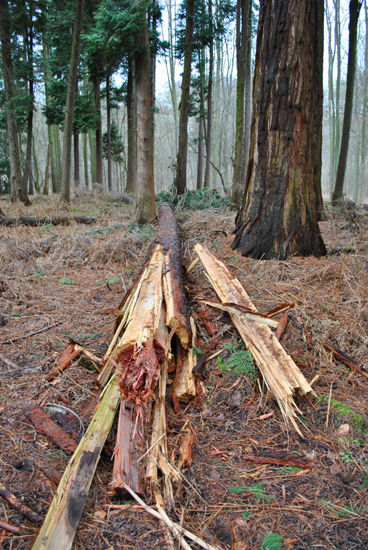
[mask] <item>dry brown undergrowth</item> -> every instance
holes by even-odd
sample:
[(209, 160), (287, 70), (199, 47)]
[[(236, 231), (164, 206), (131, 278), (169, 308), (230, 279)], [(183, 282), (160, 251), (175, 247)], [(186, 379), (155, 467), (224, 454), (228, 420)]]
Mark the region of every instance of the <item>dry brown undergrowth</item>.
[[(203, 242), (234, 271), (261, 312), (284, 302), (296, 302), (281, 342), (290, 354), (294, 354), (308, 380), (320, 375), (313, 387), (320, 398), (332, 392), (332, 399), (343, 404), (343, 409), (331, 407), (327, 428), (327, 400), (299, 399), (306, 439), (302, 440), (288, 430), (271, 396), (266, 394), (261, 381), (220, 370), (216, 359), (207, 365), (203, 377), (208, 393), (200, 410), (191, 405), (185, 415), (175, 416), (168, 402), (170, 452), (176, 452), (187, 419), (196, 435), (193, 467), (185, 472), (186, 481), (175, 488), (176, 509), (169, 512), (171, 517), (218, 546), (235, 550), (258, 549), (269, 532), (282, 534), (285, 549), (315, 549), (362, 550), (368, 548), (367, 380), (334, 361), (322, 343), (327, 342), (351, 355), (364, 365), (368, 365), (368, 273), (367, 214), (361, 213), (353, 223), (341, 212), (320, 225), (327, 245), (332, 253), (325, 258), (291, 258), (286, 262), (244, 259), (229, 248), (234, 220), (232, 213), (211, 210), (179, 213), (184, 264), (190, 264), (195, 242)], [(112, 337), (116, 308), (136, 276), (146, 254), (154, 228), (140, 228), (131, 223), (131, 207), (116, 205), (104, 199), (84, 199), (71, 204), (71, 213), (100, 215), (97, 224), (89, 226), (0, 227), (0, 341), (13, 339), (55, 325), (48, 330), (0, 347), (0, 480), (37, 512), (45, 514), (56, 486), (40, 468), (48, 467), (63, 471), (69, 459), (43, 436), (36, 433), (23, 414), (23, 407), (44, 401), (65, 404), (80, 414), (93, 389), (95, 373), (80, 361), (65, 371), (52, 386), (44, 380), (70, 335), (101, 357)], [(113, 430), (98, 467), (74, 545), (79, 549), (147, 549), (164, 547), (164, 536), (155, 519), (130, 505), (123, 510), (109, 509), (106, 494), (112, 471)], [(255, 465), (240, 458), (245, 452), (290, 452), (313, 458), (314, 469), (302, 472), (283, 467)], [(0, 533), (0, 548), (29, 549), (35, 527), (0, 499), (0, 520), (28, 527), (18, 535)], [(28, 209), (0, 200), (0, 206), (9, 216), (60, 214), (59, 202), (41, 197)], [(226, 317), (208, 309), (208, 320), (221, 335), (221, 342), (240, 340)], [(199, 267), (187, 279), (189, 298), (213, 294)], [(204, 348), (211, 339), (200, 316), (201, 335), (198, 346)], [(338, 437), (337, 428), (345, 422), (351, 426), (347, 436)], [(273, 410), (275, 415), (263, 421), (258, 417)], [(192, 312), (200, 313), (200, 306), (192, 301)], [(146, 448), (139, 442), (136, 450), (142, 455)], [(152, 505), (149, 486), (144, 497)]]

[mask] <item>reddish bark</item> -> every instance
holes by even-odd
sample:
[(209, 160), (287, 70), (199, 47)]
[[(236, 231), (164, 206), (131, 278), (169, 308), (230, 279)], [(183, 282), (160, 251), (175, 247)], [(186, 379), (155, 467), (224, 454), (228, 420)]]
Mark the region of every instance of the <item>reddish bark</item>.
[(43, 411), (39, 406), (35, 406), (25, 409), (24, 408), (24, 413), (33, 425), (37, 433), (47, 436), (50, 440), (67, 454), (73, 454), (77, 447), (78, 443), (50, 418), (48, 414)]

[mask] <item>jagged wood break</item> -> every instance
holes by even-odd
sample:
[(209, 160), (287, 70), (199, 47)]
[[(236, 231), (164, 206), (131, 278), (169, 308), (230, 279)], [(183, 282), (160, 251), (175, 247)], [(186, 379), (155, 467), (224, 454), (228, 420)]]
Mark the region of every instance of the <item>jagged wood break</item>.
[[(302, 394), (314, 392), (292, 359), (285, 351), (269, 327), (256, 321), (250, 320), (239, 314), (230, 313), (231, 318), (247, 347), (251, 352), (268, 388), (272, 391), (286, 421), (290, 421), (299, 434), (301, 433), (295, 419), (296, 415), (294, 409), (301, 414), (293, 399), (296, 389)], [(237, 278), (232, 275), (226, 266), (201, 245), (197, 244), (195, 250), (203, 265), (214, 289), (222, 303), (231, 303), (237, 306), (243, 306), (256, 312), (257, 310)]]

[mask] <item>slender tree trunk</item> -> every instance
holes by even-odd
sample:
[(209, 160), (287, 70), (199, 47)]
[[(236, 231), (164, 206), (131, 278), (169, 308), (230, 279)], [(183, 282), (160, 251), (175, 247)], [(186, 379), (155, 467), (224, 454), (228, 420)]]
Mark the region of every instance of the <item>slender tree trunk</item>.
[(134, 57), (129, 60), (127, 92), (127, 128), (128, 134), (127, 138), (128, 144), (127, 173), (127, 178), (126, 193), (130, 194), (134, 194), (135, 190), (136, 180), (137, 154), (137, 116), (136, 105), (135, 82), (135, 68)]
[(61, 180), (61, 199), (65, 202), (70, 203), (70, 186), (71, 164), (71, 155), (73, 128), (74, 101), (77, 84), (77, 72), (80, 54), (81, 34), (83, 19), (83, 14), (84, 0), (76, 0), (76, 8), (73, 35), (71, 59), (67, 87), (67, 97), (65, 111), (64, 131), (63, 142), (63, 158)]
[(334, 183), (336, 177), (338, 166), (340, 146), (341, 139), (340, 118), (340, 107), (341, 85), (341, 23), (340, 0), (333, 0), (335, 8), (335, 44), (337, 57), (336, 78), (336, 117), (335, 121), (336, 127), (335, 134), (336, 140), (334, 146), (334, 158), (335, 162), (334, 171)]
[(348, 65), (345, 104), (343, 126), (339, 161), (334, 192), (332, 198), (335, 201), (343, 197), (343, 190), (347, 159), (349, 143), (354, 92), (354, 86), (356, 66), (357, 34), (358, 19), (362, 3), (358, 0), (351, 0), (349, 6), (350, 17), (349, 26), (349, 42)]
[(96, 182), (96, 132), (89, 132), (89, 141), (90, 151), (91, 173), (91, 180), (92, 184)]
[(49, 195), (49, 190), (50, 172), (51, 152), (52, 146), (49, 142), (48, 148), (45, 177), (45, 183), (43, 193), (43, 195)]
[(204, 134), (204, 130), (203, 119), (201, 116), (199, 121), (198, 144), (198, 153), (197, 176), (197, 189), (199, 190), (203, 189), (203, 162), (204, 158), (203, 156)]
[(178, 113), (177, 94), (175, 72), (175, 57), (174, 53), (175, 49), (174, 38), (173, 24), (172, 5), (172, 1), (168, 0), (167, 8), (168, 10), (168, 36), (169, 50), (168, 55), (169, 59), (168, 64), (165, 56), (166, 66), (170, 93), (173, 111), (174, 123), (174, 151), (176, 151), (178, 146)]
[(53, 192), (55, 192), (60, 193), (61, 189), (61, 170), (62, 166), (61, 149), (61, 142), (59, 132), (59, 128), (56, 124), (51, 127), (53, 128), (54, 138), (54, 142), (56, 153), (56, 174), (57, 176), (55, 181), (56, 183), (56, 187), (57, 188), (53, 187)]
[(111, 144), (111, 113), (110, 90), (110, 74), (108, 74), (106, 78), (106, 92), (107, 114), (107, 130), (108, 146), (107, 150), (108, 172), (108, 190), (112, 193), (112, 167)]
[(233, 181), (231, 193), (231, 203), (238, 209), (241, 203), (241, 198), (244, 188), (245, 175), (244, 170), (245, 142), (245, 132), (246, 128), (245, 119), (245, 102), (247, 63), (247, 53), (249, 49), (249, 0), (237, 0), (236, 32), (237, 75), (236, 116), (235, 144)]
[(79, 140), (79, 134), (75, 132), (73, 133), (74, 151), (74, 176), (75, 186), (78, 187), (80, 186), (80, 161)]
[(209, 62), (209, 72), (207, 94), (207, 124), (206, 147), (206, 161), (204, 183), (204, 187), (207, 188), (211, 186), (211, 170), (212, 148), (212, 128), (213, 118), (212, 114), (213, 108), (212, 100), (213, 90), (213, 80), (214, 58), (213, 28), (212, 13), (212, 0), (208, 0), (209, 12), (210, 25)]
[[(152, 47), (150, 53), (151, 75), (151, 99), (152, 117), (153, 133), (154, 135), (155, 123), (155, 104), (156, 96), (155, 98), (156, 88), (156, 52), (152, 51)], [(151, 0), (151, 7), (152, 15), (150, 23), (151, 23), (150, 30), (156, 33), (157, 28), (156, 5), (156, 0)]]
[[(47, 125), (48, 137), (48, 141), (51, 146), (51, 170), (52, 188), (54, 193), (60, 192), (60, 183), (61, 165), (60, 160), (58, 157), (58, 145), (57, 141), (59, 141), (58, 130), (57, 126), (53, 125)], [(47, 44), (47, 38), (44, 31), (42, 37), (43, 50), (44, 78), (45, 88), (46, 106), (49, 107), (51, 102), (49, 87), (51, 80), (49, 65), (49, 56)]]
[(336, 128), (336, 115), (335, 96), (333, 76), (336, 45), (332, 49), (332, 28), (331, 15), (328, 8), (328, 4), (326, 1), (326, 19), (328, 34), (328, 79), (329, 101), (329, 141), (330, 149), (329, 151), (330, 155), (329, 170), (330, 174), (329, 181), (330, 196), (332, 197), (333, 189), (335, 181), (335, 154)]
[(28, 185), (30, 195), (33, 195), (34, 191), (32, 178), (30, 177), (32, 157), (32, 147), (33, 125), (34, 80), (33, 61), (33, 30), (32, 26), (33, 2), (29, 2), (30, 18), (30, 24), (29, 33), (26, 31), (25, 40), (25, 44), (27, 55), (27, 59), (29, 67), (29, 93), (32, 103), (28, 114), (27, 127), (27, 142), (26, 157), (24, 175), (24, 186), (27, 190)]
[(89, 186), (89, 182), (88, 161), (88, 134), (85, 132), (83, 135), (83, 158), (84, 174), (84, 178), (85, 186), (88, 190)]
[(100, 84), (100, 79), (97, 75), (94, 78), (94, 91), (95, 103), (96, 109), (99, 115), (96, 132), (96, 156), (95, 154), (96, 162), (96, 177), (95, 181), (101, 185), (103, 185), (103, 166), (102, 143), (102, 120), (101, 107)]
[(32, 182), (37, 192), (40, 193), (40, 179), (38, 162), (36, 152), (34, 135), (32, 139), (33, 159), (33, 164), (34, 168), (33, 172), (31, 169), (31, 174)]
[(253, 109), (251, 131), (252, 139), (242, 207), (237, 216), (233, 247), (240, 249), (243, 255), (259, 258), (285, 258), (292, 254), (311, 255), (324, 255), (326, 251), (319, 229), (317, 218), (318, 202), (317, 198), (315, 141), (314, 136), (316, 125), (314, 110), (318, 108), (319, 99), (316, 94), (315, 80), (322, 77), (315, 55), (316, 25), (316, 12), (321, 13), (322, 0), (280, 0), (276, 3), (261, 0), (258, 30), (256, 60), (253, 93)]
[(364, 0), (365, 24), (365, 41), (364, 64), (364, 73), (363, 96), (363, 105), (362, 128), (361, 136), (362, 136), (361, 154), (359, 188), (357, 202), (360, 205), (364, 203), (366, 182), (366, 149), (367, 129), (368, 107), (368, 15), (367, 0)]
[(186, 18), (185, 45), (184, 64), (182, 82), (181, 106), (180, 110), (179, 127), (179, 142), (177, 159), (176, 180), (176, 186), (177, 192), (180, 196), (185, 193), (187, 188), (187, 160), (188, 138), (189, 95), (190, 89), (191, 68), (192, 60), (192, 46), (193, 24), (194, 0), (187, 0), (186, 5)]
[(135, 39), (135, 64), (136, 80), (137, 122), (137, 168), (135, 192), (135, 219), (139, 224), (143, 224), (153, 220), (156, 214), (154, 179), (153, 146), (152, 106), (151, 99), (150, 51), (147, 21), (144, 13), (143, 18), (144, 26)]
[(11, 37), (9, 12), (7, 0), (0, 0), (0, 27), (2, 62), (2, 71), (4, 82), (6, 106), (7, 126), (9, 145), (9, 151), (11, 175), (11, 183), (10, 190), (11, 200), (14, 201), (18, 198), (27, 206), (31, 204), (27, 195), (27, 189), (24, 185), (22, 175), (18, 137), (18, 131), (16, 115), (12, 108), (11, 102), (15, 94), (14, 85), (13, 62), (12, 63), (10, 36)]

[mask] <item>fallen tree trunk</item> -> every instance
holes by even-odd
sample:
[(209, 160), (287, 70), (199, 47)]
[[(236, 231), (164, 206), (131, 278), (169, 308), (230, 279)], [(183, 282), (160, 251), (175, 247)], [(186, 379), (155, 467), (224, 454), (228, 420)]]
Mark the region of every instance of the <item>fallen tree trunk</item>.
[(69, 550), (72, 546), (76, 531), (81, 518), (88, 493), (100, 455), (102, 449), (112, 424), (120, 399), (120, 393), (117, 381), (114, 377), (107, 388), (102, 401), (77, 449), (69, 462), (47, 514), (41, 529), (31, 550)]
[(48, 224), (55, 225), (69, 225), (73, 222), (83, 224), (92, 224), (97, 221), (97, 217), (93, 216), (75, 216), (71, 217), (63, 216), (50, 216), (52, 217), (46, 216), (42, 217), (22, 217), (16, 218), (4, 217), (0, 217), (0, 225), (11, 226), (17, 226), (21, 225), (30, 226), (40, 226)]
[[(242, 314), (230, 313), (231, 319), (247, 347), (251, 352), (267, 386), (272, 392), (286, 421), (290, 421), (298, 433), (302, 435), (295, 419), (296, 415), (294, 409), (301, 413), (295, 403), (293, 396), (296, 389), (302, 394), (314, 392), (292, 359), (285, 351), (268, 326), (246, 318)], [(238, 279), (233, 276), (225, 265), (217, 259), (205, 248), (197, 243), (195, 250), (205, 268), (209, 280), (222, 303), (231, 303), (237, 306), (244, 306), (250, 310), (257, 311)]]

